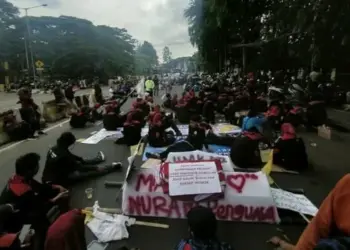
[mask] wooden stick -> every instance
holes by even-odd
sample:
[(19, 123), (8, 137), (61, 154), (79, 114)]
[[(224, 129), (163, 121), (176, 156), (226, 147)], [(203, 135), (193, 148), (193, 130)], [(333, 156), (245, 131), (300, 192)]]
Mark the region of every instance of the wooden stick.
[(135, 225), (139, 225), (144, 226), (153, 227), (167, 229), (169, 228), (169, 225), (165, 224), (151, 222), (137, 221), (136, 220)]
[[(98, 211), (112, 214), (122, 214), (122, 210), (119, 208), (98, 208)], [(85, 210), (89, 211), (93, 211), (93, 208), (91, 207), (86, 207)]]

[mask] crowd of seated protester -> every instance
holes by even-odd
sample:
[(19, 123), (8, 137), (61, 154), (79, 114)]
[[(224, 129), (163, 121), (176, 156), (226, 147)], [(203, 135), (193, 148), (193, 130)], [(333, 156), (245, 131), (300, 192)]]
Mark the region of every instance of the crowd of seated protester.
[[(255, 83), (247, 81), (247, 86), (228, 86), (215, 81), (201, 87), (200, 92), (189, 89), (182, 94), (181, 98), (166, 92), (161, 106), (154, 102), (152, 85), (150, 95), (138, 96), (126, 113), (121, 113), (121, 107), (128, 98), (104, 100), (100, 86), (95, 85), (89, 100), (77, 104), (79, 110), (71, 116), (70, 125), (75, 128), (84, 128), (87, 122), (102, 120), (104, 128), (111, 131), (121, 128), (123, 137), (116, 140), (116, 144), (131, 146), (139, 143), (142, 138), (142, 129), (148, 125), (147, 143), (153, 147), (168, 147), (159, 154), (146, 153), (147, 158), (166, 159), (169, 153), (202, 150), (209, 151), (209, 144), (230, 146), (230, 159), (238, 168), (258, 168), (264, 166), (260, 154), (262, 149), (268, 147), (273, 151), (273, 163), (289, 170), (302, 171), (308, 168), (308, 158), (303, 140), (296, 133), (296, 128), (305, 122), (307, 116), (309, 126), (320, 125), (325, 120), (322, 102), (313, 101), (309, 103), (306, 109), (285, 102), (284, 98), (267, 102), (263, 93), (257, 92)], [(76, 142), (75, 136), (70, 132), (64, 132), (58, 138), (56, 144), (48, 149), (41, 182), (35, 178), (39, 171), (40, 156), (35, 153), (29, 153), (21, 156), (16, 160), (14, 174), (7, 182), (0, 196), (0, 249), (67, 250), (86, 250), (84, 231), (84, 216), (82, 212), (69, 206), (70, 193), (77, 182), (121, 170), (121, 162), (100, 166), (106, 159), (101, 151), (93, 159), (75, 155), (69, 150)], [(350, 228), (345, 217), (347, 210), (347, 197), (350, 177), (346, 175), (336, 186), (325, 200), (318, 213), (307, 227), (296, 246), (275, 236), (269, 241), (283, 249), (326, 249), (327, 244), (339, 245), (339, 249), (347, 249)], [(180, 241), (175, 248), (179, 250), (231, 250), (232, 246), (219, 240), (217, 233), (217, 221), (211, 209), (197, 206), (188, 211), (187, 218), (189, 231), (188, 236)], [(11, 112), (6, 113), (4, 120), (4, 128), (15, 140), (34, 136), (35, 131), (40, 133), (40, 113), (30, 94), (23, 89), (20, 95), (22, 121), (18, 122)], [(214, 133), (212, 126), (219, 116), (224, 116), (227, 122), (241, 126), (242, 132), (235, 136), (225, 136)], [(188, 135), (181, 140), (177, 139), (183, 135), (176, 124), (179, 123), (189, 124)], [(20, 239), (19, 233), (28, 224), (32, 230), (24, 240)], [(236, 116), (241, 111), (247, 111), (246, 115)], [(175, 115), (167, 113), (171, 109)], [(73, 99), (68, 90), (68, 96)]]

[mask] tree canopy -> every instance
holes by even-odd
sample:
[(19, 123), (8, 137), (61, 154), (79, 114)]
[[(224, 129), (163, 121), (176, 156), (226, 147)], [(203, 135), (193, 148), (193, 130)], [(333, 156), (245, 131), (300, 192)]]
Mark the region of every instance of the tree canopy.
[(148, 74), (152, 73), (156, 66), (158, 66), (158, 58), (157, 53), (153, 46), (150, 42), (146, 41), (141, 45), (136, 48), (135, 63), (135, 68), (136, 66), (135, 72), (138, 74)]
[(172, 59), (172, 52), (171, 54), (170, 50), (168, 46), (165, 46), (163, 50), (163, 63), (169, 63)]
[(281, 0), (261, 0), (257, 1), (237, 0), (191, 0), (184, 13), (189, 25), (188, 30), (192, 44), (197, 46), (205, 68), (212, 71), (223, 70), (226, 61), (230, 59), (231, 65), (242, 62), (244, 57), (247, 63), (247, 69), (266, 68), (272, 69), (291, 68), (311, 65), (324, 68), (337, 67), (344, 67), (348, 68), (349, 60), (347, 56), (350, 46), (349, 40), (350, 28), (347, 24), (350, 19), (350, 2), (345, 0), (334, 1), (328, 0), (316, 0), (312, 1), (294, 0), (289, 1)]
[[(154, 66), (158, 64), (158, 60), (156, 52), (151, 43), (145, 42), (137, 48), (137, 41), (124, 29), (115, 27), (101, 26), (95, 26), (91, 21), (68, 16), (53, 17), (47, 16), (40, 17), (28, 17), (34, 61), (40, 60), (44, 62), (46, 70), (50, 70), (53, 75), (71, 77), (88, 77), (93, 76), (108, 77), (133, 73), (140, 67), (139, 62), (140, 56), (144, 58), (147, 65)], [(20, 17), (18, 9), (10, 3), (5, 0), (0, 0), (0, 61), (8, 61), (12, 70), (19, 72), (27, 68), (26, 62), (25, 45), (25, 37), (27, 33), (25, 22), (25, 17)]]

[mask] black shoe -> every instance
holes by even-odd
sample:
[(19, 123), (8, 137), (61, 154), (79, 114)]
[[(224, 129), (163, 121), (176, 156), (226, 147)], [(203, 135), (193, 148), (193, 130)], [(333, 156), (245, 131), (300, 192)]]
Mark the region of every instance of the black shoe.
[(46, 135), (48, 133), (43, 132), (45, 131), (40, 130), (36, 133), (38, 133), (38, 135)]
[(160, 159), (160, 156), (158, 154), (154, 154), (149, 152), (146, 152), (145, 155), (147, 158), (154, 159)]
[(112, 165), (113, 169), (117, 170), (121, 170), (123, 166), (121, 162), (113, 162)]

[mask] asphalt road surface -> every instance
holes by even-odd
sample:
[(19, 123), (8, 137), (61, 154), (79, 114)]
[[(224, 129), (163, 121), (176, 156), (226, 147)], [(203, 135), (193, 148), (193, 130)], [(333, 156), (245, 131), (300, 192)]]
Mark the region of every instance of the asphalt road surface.
[[(323, 139), (312, 133), (304, 133), (303, 135), (313, 167), (308, 172), (300, 175), (280, 174), (271, 175), (282, 188), (303, 188), (307, 197), (318, 206), (338, 180), (345, 174), (349, 172), (350, 160), (350, 155), (346, 149), (350, 144), (350, 140), (346, 136), (332, 141)], [(221, 240), (231, 243), (237, 250), (255, 250), (274, 249), (265, 241), (274, 235), (278, 235), (277, 227), (281, 228), (294, 243), (297, 239), (306, 225), (300, 224), (294, 224), (273, 225), (249, 223), (220, 222), (218, 235)], [(13, 174), (15, 161), (18, 156), (26, 153), (35, 151), (41, 155), (41, 166), (43, 167), (49, 146), (54, 145), (56, 140), (62, 132), (71, 130), (78, 139), (87, 138), (95, 131), (100, 129), (102, 125), (94, 125), (81, 130), (72, 130), (66, 120), (47, 129), (48, 134), (34, 141), (25, 141), (7, 145), (0, 149), (0, 185), (4, 186), (8, 178)], [(188, 232), (185, 220), (179, 220), (155, 218), (142, 218), (143, 221), (154, 221), (171, 225), (169, 229), (161, 229), (138, 226), (129, 228), (130, 238), (127, 240), (109, 244), (108, 250), (115, 250), (117, 246), (124, 245), (131, 247), (138, 247), (142, 250), (167, 249), (172, 249), (182, 237), (186, 237)], [(103, 184), (105, 180), (122, 181), (124, 177), (125, 171), (79, 183), (72, 192), (72, 206), (81, 208), (93, 205), (93, 201), (98, 200), (101, 207), (120, 207), (120, 201), (115, 201), (118, 190), (114, 188), (106, 189)], [(73, 152), (84, 157), (92, 156), (101, 149), (105, 154), (108, 162), (121, 161), (127, 166), (127, 158), (130, 154), (130, 149), (125, 146), (118, 146), (109, 140), (105, 140), (95, 145), (90, 145), (78, 143), (74, 146)], [(85, 199), (85, 188), (93, 188), (94, 192), (92, 200)], [(87, 228), (87, 242), (91, 242), (94, 238)], [(129, 110), (132, 100), (128, 100), (122, 109)], [(37, 177), (40, 179), (41, 172)]]

